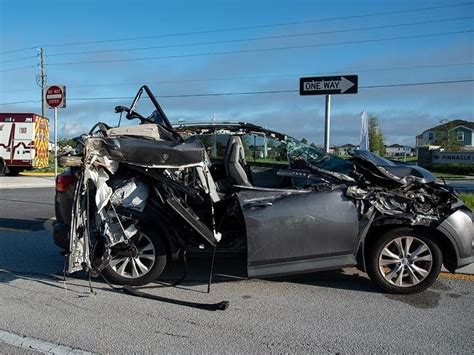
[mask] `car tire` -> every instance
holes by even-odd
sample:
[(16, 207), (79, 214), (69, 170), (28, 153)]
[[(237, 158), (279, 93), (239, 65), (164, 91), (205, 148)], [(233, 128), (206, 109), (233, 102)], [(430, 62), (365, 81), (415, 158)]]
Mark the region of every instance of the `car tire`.
[(437, 278), (440, 272), (442, 264), (442, 254), (439, 248), (435, 242), (429, 238), (425, 232), (413, 228), (406, 227), (389, 230), (379, 238), (369, 245), (367, 264), (367, 272), (372, 281), (385, 291), (389, 293), (402, 294), (409, 294), (421, 292), (431, 286)]
[(134, 248), (136, 248), (134, 253), (135, 257), (119, 255), (120, 246), (113, 247), (111, 253), (111, 259), (108, 265), (104, 268), (103, 273), (107, 280), (115, 284), (121, 285), (140, 286), (145, 285), (155, 280), (160, 276), (164, 269), (167, 261), (167, 255), (165, 245), (161, 237), (155, 231), (154, 233), (146, 229), (141, 231), (131, 239)]
[(6, 169), (8, 169), (8, 172), (5, 174), (8, 176), (18, 176), (19, 174), (19, 173), (24, 169), (20, 168), (11, 167)]

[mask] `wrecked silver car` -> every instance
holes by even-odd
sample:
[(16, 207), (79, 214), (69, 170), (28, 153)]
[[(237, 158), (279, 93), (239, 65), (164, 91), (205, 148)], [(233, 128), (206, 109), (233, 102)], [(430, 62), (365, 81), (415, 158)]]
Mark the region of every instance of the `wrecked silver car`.
[[(110, 128), (104, 124), (97, 124), (88, 135), (82, 135), (76, 186), (74, 193), (69, 233), (68, 273), (84, 269), (93, 275), (102, 275), (113, 283), (125, 285), (143, 285), (158, 278), (169, 261), (184, 260), (188, 248), (211, 250), (213, 257), (216, 249), (245, 251), (247, 258), (248, 277), (272, 277), (354, 266), (366, 271), (371, 279), (386, 292), (413, 293), (426, 289), (436, 280), (443, 264), (451, 272), (473, 261), (473, 225), (471, 212), (445, 184), (437, 183), (431, 173), (419, 167), (394, 163), (366, 151), (353, 151), (350, 160), (341, 159), (283, 134), (247, 123), (184, 124), (174, 128), (147, 86), (139, 90), (130, 108), (118, 106), (116, 112), (126, 112), (126, 118), (140, 120), (140, 125)], [(148, 118), (138, 113), (138, 104), (144, 91), (154, 105), (154, 111)]]

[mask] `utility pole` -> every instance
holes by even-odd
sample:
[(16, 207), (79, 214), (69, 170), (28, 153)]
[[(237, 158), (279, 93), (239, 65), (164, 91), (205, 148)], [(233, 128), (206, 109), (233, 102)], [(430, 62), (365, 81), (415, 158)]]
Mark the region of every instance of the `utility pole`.
[(47, 76), (45, 72), (44, 54), (44, 50), (43, 48), (39, 48), (39, 63), (40, 73), (37, 77), (37, 83), (39, 87), (40, 85), (41, 91), (41, 117), (45, 117), (44, 96), (44, 92), (46, 85), (46, 80)]

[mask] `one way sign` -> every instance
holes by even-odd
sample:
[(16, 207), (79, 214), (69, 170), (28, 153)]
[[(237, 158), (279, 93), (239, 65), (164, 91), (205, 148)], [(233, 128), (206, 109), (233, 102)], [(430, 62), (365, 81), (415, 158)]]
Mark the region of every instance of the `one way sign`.
[(346, 94), (353, 94), (358, 92), (358, 75), (342, 75), (340, 76), (314, 77), (310, 77), (300, 78), (300, 95), (323, 95)]

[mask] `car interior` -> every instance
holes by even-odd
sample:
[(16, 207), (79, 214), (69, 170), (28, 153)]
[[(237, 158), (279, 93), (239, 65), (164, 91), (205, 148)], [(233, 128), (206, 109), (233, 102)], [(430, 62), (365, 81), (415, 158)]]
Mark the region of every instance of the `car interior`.
[[(231, 192), (233, 186), (245, 187), (282, 189), (293, 188), (292, 179), (287, 176), (283, 176), (280, 174), (282, 170), (288, 170), (289, 166), (288, 162), (270, 162), (253, 157), (247, 158), (243, 142), (242, 141), (243, 137), (239, 135), (220, 135), (219, 138), (225, 141), (225, 147), (224, 154), (210, 154), (212, 163), (210, 170), (219, 192), (224, 193)], [(213, 150), (208, 145), (205, 139), (201, 139), (207, 150)]]

